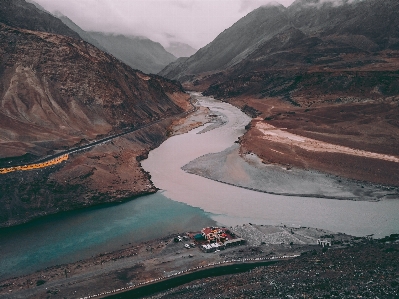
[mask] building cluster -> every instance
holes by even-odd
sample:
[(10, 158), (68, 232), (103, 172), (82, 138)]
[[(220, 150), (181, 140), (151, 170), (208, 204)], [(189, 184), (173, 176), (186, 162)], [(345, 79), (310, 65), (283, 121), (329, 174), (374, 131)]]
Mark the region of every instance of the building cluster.
[(222, 250), (229, 247), (234, 246), (240, 245), (245, 243), (245, 239), (239, 238), (232, 232), (226, 228), (222, 227), (223, 228), (215, 227), (206, 227), (201, 230), (201, 233), (196, 234), (194, 237), (200, 246), (201, 250), (205, 252), (212, 252)]

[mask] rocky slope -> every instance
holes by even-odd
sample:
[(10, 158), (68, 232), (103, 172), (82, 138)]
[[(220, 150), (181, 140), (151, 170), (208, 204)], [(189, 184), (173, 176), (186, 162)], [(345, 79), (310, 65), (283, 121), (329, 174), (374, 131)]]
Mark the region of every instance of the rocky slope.
[[(381, 51), (386, 50), (390, 53), (399, 48), (398, 18), (395, 13), (398, 3), (392, 0), (382, 2), (377, 0), (355, 1), (341, 1), (297, 0), (289, 8), (276, 4), (272, 4), (258, 8), (221, 33), (217, 38), (180, 65), (181, 73), (175, 73), (170, 69), (159, 73), (165, 76), (183, 81), (195, 75), (225, 71), (231, 76), (238, 76), (250, 71), (282, 70), (291, 69), (305, 71), (312, 67), (330, 66), (334, 69), (358, 67), (377, 63)], [(344, 64), (350, 58), (352, 63)]]
[(27, 153), (42, 155), (48, 151), (77, 143), (83, 139), (89, 140), (101, 135), (117, 132), (135, 125), (182, 112), (184, 108), (176, 104), (167, 94), (182, 93), (181, 86), (157, 76), (149, 76), (128, 67), (109, 55), (82, 41), (64, 36), (12, 28), (4, 25), (0, 25), (2, 70), (0, 81), (1, 103), (1, 158)]
[(128, 36), (117, 34), (110, 34), (98, 32), (89, 32), (90, 36), (96, 40), (107, 51), (126, 64), (135, 69), (138, 69), (146, 73), (150, 73), (155, 74), (162, 70), (168, 64), (176, 60), (176, 57), (165, 50), (162, 45), (144, 37)]
[[(23, 7), (18, 13), (30, 13), (23, 26), (23, 16), (18, 26), (28, 29), (14, 28), (0, 22), (0, 160), (1, 168), (15, 162), (25, 163), (75, 145), (86, 143), (102, 136), (120, 132), (157, 120), (166, 119), (156, 125), (103, 145), (79, 155), (72, 155), (65, 164), (37, 171), (26, 171), (0, 175), (0, 201), (3, 207), (0, 217), (0, 226), (20, 223), (41, 215), (103, 202), (118, 201), (156, 190), (148, 176), (140, 167), (139, 161), (146, 151), (164, 141), (170, 121), (166, 118), (178, 115), (191, 107), (180, 84), (155, 75), (148, 75), (132, 69), (115, 58), (78, 38), (48, 32), (69, 29), (61, 21), (53, 28), (51, 23), (44, 23), (49, 27), (41, 27), (34, 21), (44, 13), (33, 6), (21, 2)], [(3, 11), (13, 12), (12, 8), (20, 1), (2, 4)], [(50, 20), (54, 20), (53, 16), (45, 15)], [(47, 31), (35, 31), (43, 28)]]
[(399, 102), (399, 31), (398, 2), (393, 0), (383, 1), (372, 0), (352, 1), (297, 0), (288, 9), (278, 5), (263, 6), (252, 12), (224, 31), (211, 43), (186, 60), (178, 61), (164, 69), (161, 73), (167, 77), (179, 79), (187, 89), (199, 90), (234, 104), (253, 117), (258, 117), (242, 140), (242, 153), (254, 152), (266, 163), (274, 163), (324, 171), (341, 176), (383, 184), (398, 185), (399, 179), (396, 173), (398, 163), (356, 157), (342, 153), (329, 153), (304, 150), (289, 142), (282, 143), (270, 142), (258, 128), (260, 123), (277, 127), (295, 134), (336, 145), (399, 157), (399, 127), (398, 122)]

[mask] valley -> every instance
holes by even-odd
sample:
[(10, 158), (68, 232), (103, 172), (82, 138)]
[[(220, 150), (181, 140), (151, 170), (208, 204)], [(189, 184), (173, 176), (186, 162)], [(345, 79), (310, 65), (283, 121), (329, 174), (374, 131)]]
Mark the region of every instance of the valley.
[[(72, 1), (66, 5), (57, 0), (4, 0), (0, 6), (0, 205), (0, 298), (240, 298), (396, 298), (399, 293), (398, 251), (399, 201), (399, 4), (396, 0), (283, 0), (285, 4), (250, 1), (208, 2), (194, 1), (102, 1), (98, 2)], [(216, 12), (224, 7), (222, 14), (214, 20)], [(188, 44), (204, 46), (197, 50)]]

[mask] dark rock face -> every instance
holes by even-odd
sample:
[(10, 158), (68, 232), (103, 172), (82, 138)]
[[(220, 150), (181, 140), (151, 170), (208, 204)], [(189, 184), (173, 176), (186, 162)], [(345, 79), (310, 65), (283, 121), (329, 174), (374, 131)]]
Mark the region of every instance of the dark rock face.
[(37, 8), (34, 4), (28, 3), (23, 0), (2, 0), (0, 7), (0, 22), (9, 26), (18, 28), (64, 35), (75, 38), (80, 39), (80, 36), (75, 32), (62, 23), (59, 19)]
[(187, 60), (183, 62), (181, 66), (177, 66), (183, 71), (179, 73), (163, 71), (159, 74), (170, 78), (179, 79), (185, 75), (197, 74), (203, 72), (225, 69), (241, 60), (256, 47), (255, 46), (278, 32), (288, 24), (288, 20), (285, 14), (285, 8), (281, 5), (275, 6), (262, 7), (252, 12), (229, 28), (217, 36), (215, 40), (203, 48), (199, 50)]

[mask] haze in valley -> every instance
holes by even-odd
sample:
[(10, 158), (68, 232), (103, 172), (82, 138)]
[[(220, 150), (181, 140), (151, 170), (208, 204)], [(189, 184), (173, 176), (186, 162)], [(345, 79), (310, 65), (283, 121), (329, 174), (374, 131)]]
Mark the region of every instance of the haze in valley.
[[(265, 0), (220, 0), (216, 1), (210, 0), (124, 0), (117, 1), (107, 0), (72, 0), (68, 1), (56, 0), (35, 0), (49, 12), (54, 13), (58, 11), (67, 16), (84, 30), (139, 36), (144, 36), (154, 41), (159, 42), (166, 48), (173, 42), (185, 43), (198, 49), (209, 43), (221, 32), (232, 25), (247, 14), (260, 6), (276, 3), (275, 1)], [(288, 7), (295, 0), (279, 0), (278, 2)]]

